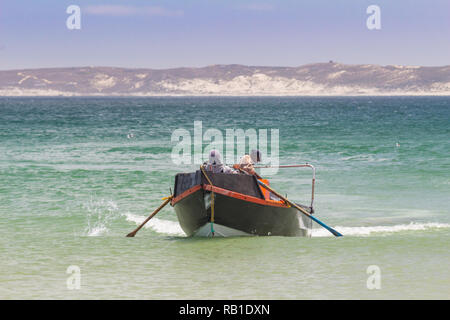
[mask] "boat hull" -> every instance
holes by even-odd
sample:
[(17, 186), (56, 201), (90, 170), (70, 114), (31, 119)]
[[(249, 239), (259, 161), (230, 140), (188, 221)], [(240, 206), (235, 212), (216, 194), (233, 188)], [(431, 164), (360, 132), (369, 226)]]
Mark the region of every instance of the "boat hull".
[(296, 209), (277, 202), (271, 202), (237, 194), (218, 188), (213, 189), (209, 186), (199, 185), (188, 190), (172, 204), (175, 210), (181, 227), (188, 236), (211, 236), (211, 191), (215, 190), (214, 213), (214, 236), (310, 236), (312, 221)]

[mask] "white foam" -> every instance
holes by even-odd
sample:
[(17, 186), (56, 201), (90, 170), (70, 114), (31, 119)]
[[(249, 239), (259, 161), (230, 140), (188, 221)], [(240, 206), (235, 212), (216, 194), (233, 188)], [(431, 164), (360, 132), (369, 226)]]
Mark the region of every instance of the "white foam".
[[(359, 227), (349, 227), (337, 226), (333, 228), (341, 233), (345, 236), (368, 236), (374, 233), (392, 233), (406, 231), (414, 231), (431, 229), (436, 228), (450, 228), (450, 224), (440, 223), (412, 223), (408, 224), (404, 224), (389, 226), (381, 226)], [(329, 231), (323, 228), (314, 228), (312, 231), (312, 237), (326, 237), (333, 236)]]
[[(181, 228), (178, 222), (161, 219), (154, 217), (143, 227), (150, 228), (156, 232), (164, 234), (181, 236), (185, 236), (185, 234)], [(147, 217), (128, 213), (125, 216), (127, 221), (133, 222), (137, 225), (141, 224)]]

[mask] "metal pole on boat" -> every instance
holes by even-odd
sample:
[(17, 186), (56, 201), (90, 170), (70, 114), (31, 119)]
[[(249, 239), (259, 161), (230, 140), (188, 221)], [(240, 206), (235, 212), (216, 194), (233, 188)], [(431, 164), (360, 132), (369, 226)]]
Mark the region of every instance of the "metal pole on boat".
[(304, 209), (299, 206), (296, 204), (290, 201), (268, 186), (259, 180), (257, 180), (258, 183), (267, 190), (271, 192), (278, 197), (283, 200), (290, 205), (294, 207), (308, 217), (329, 231), (334, 235), (338, 237), (342, 236), (342, 234), (330, 227), (313, 216)]
[(312, 179), (311, 198), (311, 203), (310, 208), (312, 213), (314, 212), (313, 205), (314, 201), (315, 183), (316, 170), (314, 166), (308, 163), (303, 164), (285, 165), (271, 166), (273, 165), (256, 166), (255, 169), (258, 168), (301, 168), (308, 167), (312, 169)]

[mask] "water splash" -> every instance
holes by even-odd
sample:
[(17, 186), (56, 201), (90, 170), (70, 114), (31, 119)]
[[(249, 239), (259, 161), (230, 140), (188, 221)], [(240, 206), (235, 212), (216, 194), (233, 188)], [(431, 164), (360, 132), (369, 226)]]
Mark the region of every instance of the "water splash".
[(110, 226), (111, 222), (118, 217), (119, 209), (117, 205), (114, 201), (105, 199), (95, 200), (91, 199), (89, 202), (83, 205), (83, 209), (84, 209), (88, 212), (86, 216), (87, 222), (87, 226), (85, 230), (84, 234), (88, 236), (100, 236), (105, 234), (109, 232), (108, 226)]
[(94, 236), (99, 236), (108, 232), (108, 228), (105, 226), (97, 226), (95, 227), (88, 227), (86, 231), (86, 235), (89, 236), (96, 237)]

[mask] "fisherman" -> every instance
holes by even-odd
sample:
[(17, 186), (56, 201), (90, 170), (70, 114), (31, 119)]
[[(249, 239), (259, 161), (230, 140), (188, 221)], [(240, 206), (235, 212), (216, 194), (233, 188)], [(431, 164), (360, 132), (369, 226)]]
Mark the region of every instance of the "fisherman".
[(207, 164), (206, 165), (206, 170), (215, 173), (221, 173), (234, 174), (239, 172), (223, 164), (221, 158), (221, 153), (217, 150), (211, 150), (209, 156), (209, 160)]
[(242, 171), (251, 175), (255, 175), (258, 176), (254, 168), (254, 164), (261, 162), (262, 158), (261, 153), (259, 150), (252, 150), (249, 156), (248, 154), (247, 154), (243, 156), (240, 160), (239, 164), (237, 164), (233, 165), (233, 168), (237, 170)]

